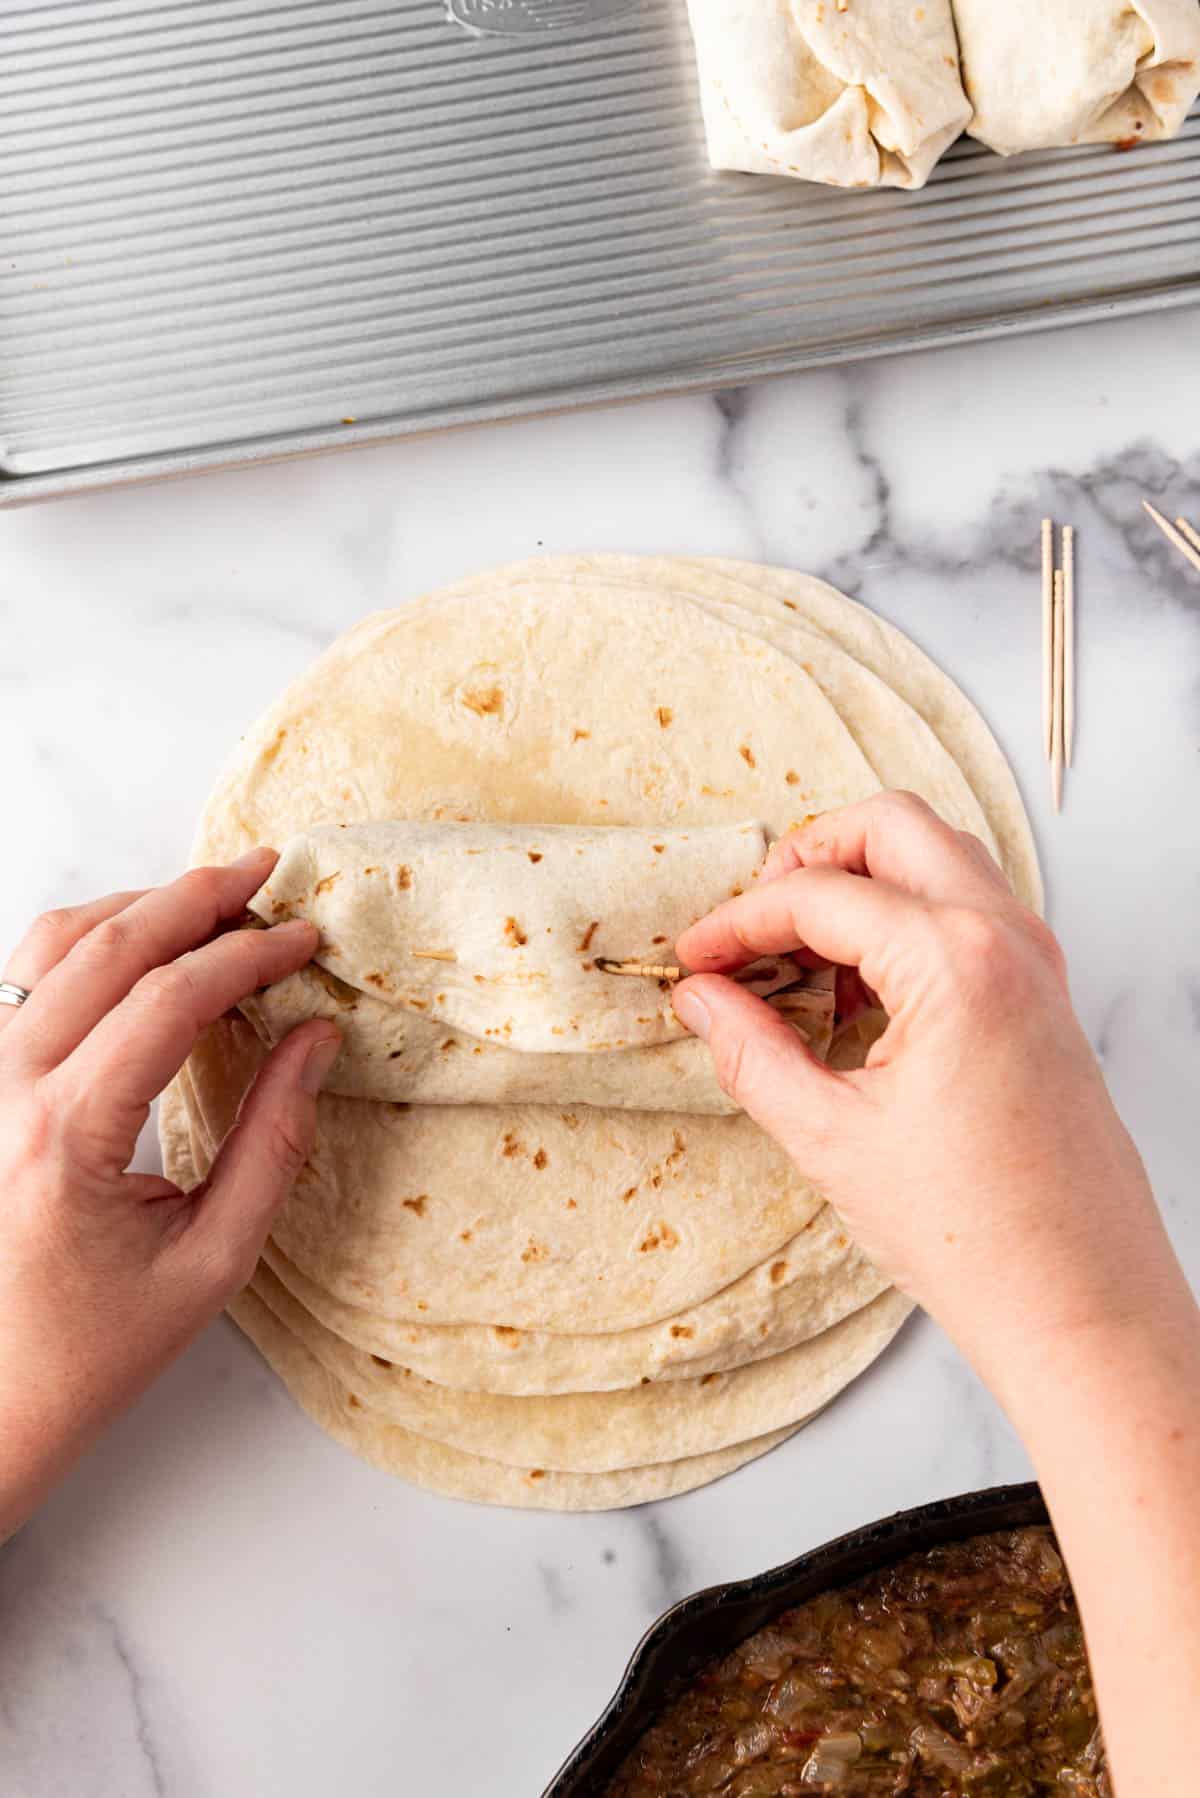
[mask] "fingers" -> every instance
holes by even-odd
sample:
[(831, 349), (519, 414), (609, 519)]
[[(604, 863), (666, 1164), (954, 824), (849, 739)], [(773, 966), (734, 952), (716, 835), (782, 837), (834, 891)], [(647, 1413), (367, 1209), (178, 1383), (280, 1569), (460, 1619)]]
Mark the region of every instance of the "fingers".
[(858, 967), (876, 946), (898, 933), (916, 912), (924, 909), (920, 903), (884, 884), (828, 867), (800, 870), (727, 901), (685, 933), (676, 948), (683, 965), (698, 971), (725, 971), (735, 969), (764, 954), (782, 954), (807, 948), (827, 961)]
[(236, 1124), (223, 1143), (209, 1174), (195, 1195), (198, 1202), (191, 1237), (200, 1250), (214, 1285), (227, 1297), (244, 1286), (252, 1273), (271, 1224), (311, 1148), (316, 1122), (316, 1097), (338, 1053), (341, 1039), (333, 1024), (316, 1020), (298, 1027), (268, 1057), (243, 1101)]
[(245, 930), (225, 934), (174, 961), (152, 969), (58, 1069), (54, 1078), (62, 1092), (85, 1104), (101, 1103), (110, 1111), (142, 1112), (181, 1068), (201, 1031), (258, 988), (270, 985), (308, 963), (319, 940), (316, 928), (303, 920), (293, 920), (265, 931)]
[(54, 1066), (70, 1054), (146, 975), (205, 942), (222, 923), (239, 916), (278, 858), (271, 849), (255, 850), (230, 867), (194, 869), (169, 885), (149, 891), (125, 907), (94, 923), (39, 981), (19, 1014), (23, 1049), (42, 1071)]
[(815, 1174), (820, 1170), (823, 1148), (842, 1133), (844, 1108), (857, 1099), (841, 1078), (818, 1062), (796, 1031), (768, 1005), (729, 979), (702, 974), (681, 983), (674, 992), (675, 1011), (685, 1026), (708, 1042), (722, 1088), (803, 1167)]
[(873, 876), (912, 894), (939, 902), (964, 904), (994, 902), (997, 891), (1010, 891), (1000, 869), (980, 840), (945, 823), (924, 801), (911, 793), (887, 792), (862, 803), (819, 816), (774, 845), (759, 881), (772, 880), (801, 867), (835, 866), (851, 873)]
[[(2, 978), (32, 991), (91, 929), (126, 909), (144, 896), (144, 891), (132, 890), (110, 894), (89, 903), (48, 912), (37, 919), (14, 952)], [(16, 1008), (0, 1008), (0, 1031), (16, 1019)]]

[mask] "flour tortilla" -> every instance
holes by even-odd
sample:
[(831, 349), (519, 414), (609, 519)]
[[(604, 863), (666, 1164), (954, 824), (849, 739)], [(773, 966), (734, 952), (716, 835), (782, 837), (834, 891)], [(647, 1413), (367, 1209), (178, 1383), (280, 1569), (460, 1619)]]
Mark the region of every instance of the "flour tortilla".
[[(352, 1097), (435, 1106), (523, 1104), (556, 1107), (592, 1107), (733, 1117), (741, 1110), (720, 1086), (710, 1054), (691, 1037), (636, 1051), (634, 1065), (624, 1053), (585, 1055), (525, 1053), (429, 1022), (334, 979), (322, 969), (308, 968), (245, 1000), (240, 1008), (265, 1046), (275, 1046), (299, 1023), (318, 1018), (336, 1023), (342, 1035), (341, 1049), (325, 1084), (325, 1091)], [(809, 983), (770, 1000), (822, 1061), (829, 1054), (835, 1018), (834, 991)], [(799, 974), (794, 964), (784, 963), (784, 978), (791, 980)], [(659, 997), (658, 983), (641, 981), (640, 988)], [(748, 989), (765, 995), (761, 984), (747, 980)]]
[[(345, 1095), (437, 1104), (576, 1103), (729, 1115), (738, 1109), (720, 1089), (709, 1055), (676, 1021), (666, 982), (605, 974), (599, 960), (662, 962), (685, 927), (755, 879), (769, 846), (765, 830), (753, 823), (674, 831), (381, 821), (327, 828), (292, 838), (250, 908), (267, 922), (303, 916), (322, 932), (315, 963), (243, 1003), (242, 1009), (263, 1042), (276, 1044), (300, 1021), (317, 1016), (337, 1021), (344, 1041), (325, 1090)], [(833, 1026), (833, 992), (786, 991), (776, 1002), (819, 1055), (827, 1053)], [(762, 997), (795, 986), (800, 973), (792, 961), (776, 959), (748, 972), (747, 985)]]
[(1200, 9), (1194, 0), (1051, 0), (954, 0), (965, 78), (974, 113), (970, 134), (1001, 154), (1098, 142), (1131, 145), (1175, 136), (1200, 90)]
[[(306, 1309), (351, 1344), (400, 1362), (442, 1386), (517, 1395), (619, 1389), (650, 1379), (693, 1378), (714, 1370), (727, 1370), (795, 1346), (865, 1306), (887, 1289), (887, 1282), (859, 1250), (830, 1206), (822, 1206), (799, 1234), (761, 1264), (699, 1306), (649, 1326), (597, 1336), (489, 1326), (441, 1326), (391, 1320), (330, 1294), (303, 1275), (272, 1239), (264, 1247), (265, 1262)], [(172, 1161), (176, 1141), (184, 1144), (185, 1165), (206, 1176), (222, 1140), (208, 1134), (193, 1093), (189, 1110), (190, 1074), (186, 1066), (161, 1100), (160, 1128), (168, 1177), (186, 1183)], [(841, 1031), (830, 1053), (830, 1065), (839, 1069), (860, 1066), (887, 1022), (882, 1013), (865, 1013)]]
[[(772, 1450), (811, 1419), (801, 1418), (796, 1425), (709, 1455), (604, 1474), (557, 1473), (540, 1468), (516, 1468), (457, 1450), (375, 1417), (278, 1320), (257, 1295), (248, 1289), (231, 1301), (227, 1313), (254, 1344), (303, 1410), (326, 1434), (383, 1471), (448, 1497), (524, 1509), (583, 1511), (620, 1508), (667, 1498), (709, 1483)], [(159, 1113), (165, 1161), (185, 1191), (195, 1185), (196, 1171), (189, 1159), (186, 1112), (177, 1091), (170, 1088)]]
[(795, 1433), (796, 1426), (709, 1455), (604, 1474), (558, 1473), (540, 1468), (520, 1469), (463, 1452), (410, 1432), (369, 1412), (277, 1319), (254, 1292), (246, 1291), (231, 1302), (227, 1312), (258, 1349), (302, 1409), (328, 1435), (382, 1471), (447, 1497), (514, 1508), (577, 1512), (617, 1509), (668, 1498), (710, 1483), (770, 1451)]
[(893, 1290), (816, 1338), (781, 1354), (734, 1371), (624, 1391), (520, 1397), (448, 1390), (352, 1346), (312, 1318), (268, 1268), (260, 1267), (250, 1286), (281, 1323), (372, 1413), (419, 1435), (509, 1465), (579, 1473), (606, 1473), (645, 1465), (650, 1459), (674, 1461), (717, 1451), (791, 1425), (825, 1405), (879, 1355), (913, 1309), (910, 1301)]
[[(395, 1321), (436, 1324), (478, 1324), (588, 1334), (639, 1327), (680, 1313), (726, 1287), (800, 1233), (822, 1207), (821, 1196), (764, 1134), (738, 1119), (634, 1113), (562, 1112), (540, 1107), (404, 1107), (324, 1095), (318, 1102), (318, 1140), (273, 1231), (278, 1246), (306, 1277), (341, 1300)], [(211, 1142), (223, 1140), (265, 1052), (247, 1024), (224, 1018), (203, 1034), (189, 1061), (185, 1099), (197, 1109)]]
[(797, 633), (777, 641), (811, 674), (833, 705), (883, 787), (914, 790), (957, 827), (974, 832), (995, 854), (1018, 897), (1040, 914), (1045, 898), (1032, 832), (1013, 772), (986, 722), (956, 684), (904, 634), (879, 615), (819, 579), (779, 568), (716, 558), (638, 557), (608, 554), (534, 558), (458, 584), (453, 593), (478, 593), (533, 580), (586, 590), (600, 583), (640, 592), (648, 606), (661, 594), (704, 605), (736, 606), (751, 631), (763, 620)]
[[(250, 846), (318, 825), (390, 817), (680, 827), (761, 819), (776, 835), (801, 817), (878, 791), (871, 769), (812, 676), (766, 643), (670, 599), (652, 605), (613, 590), (544, 594), (534, 584), (379, 618), (327, 653), (246, 736), (208, 808), (196, 846), (197, 860), (230, 859)], [(345, 1153), (317, 1152), (312, 1185), (299, 1188), (281, 1223), (280, 1245), (305, 1275), (352, 1303), (418, 1322), (482, 1322), (590, 1333), (639, 1326), (702, 1302), (797, 1234), (813, 1214), (817, 1195), (746, 1118), (697, 1118), (678, 1149), (673, 1116), (545, 1113), (548, 1141), (537, 1115), (463, 1107), (453, 1120), (418, 1106), (408, 1113), (343, 1119)], [(202, 1105), (227, 1081), (212, 1057), (194, 1084)], [(428, 1197), (425, 1219), (402, 1206)], [(437, 1225), (414, 1238), (411, 1226), (434, 1219)]]
[(844, 9), (831, 0), (689, 0), (709, 158), (713, 167), (806, 179), (843, 187), (922, 187), (940, 156), (966, 125), (971, 110), (960, 80), (950, 1), (856, 0)]
[(520, 1053), (594, 1054), (650, 1047), (687, 1036), (660, 982), (612, 977), (598, 966), (599, 960), (663, 962), (682, 932), (726, 898), (751, 886), (767, 856), (768, 834), (755, 822), (682, 829), (373, 821), (304, 832), (291, 839), (250, 908), (269, 924), (280, 917), (305, 917), (321, 930), (316, 964), (363, 994), (480, 1040), (496, 1039)]
[[(488, 1326), (441, 1326), (396, 1322), (340, 1300), (306, 1278), (270, 1238), (262, 1251), (266, 1265), (310, 1315), (351, 1345), (399, 1363), (440, 1386), (518, 1396), (620, 1390), (651, 1380), (697, 1379), (712, 1371), (728, 1371), (804, 1343), (880, 1297), (889, 1284), (853, 1243), (830, 1206), (823, 1206), (803, 1231), (770, 1259), (698, 1307), (640, 1329), (593, 1336)], [(187, 1072), (163, 1097), (159, 1120), (167, 1174), (180, 1185), (190, 1185), (192, 1167), (201, 1179), (211, 1167), (217, 1148), (183, 1103)]]

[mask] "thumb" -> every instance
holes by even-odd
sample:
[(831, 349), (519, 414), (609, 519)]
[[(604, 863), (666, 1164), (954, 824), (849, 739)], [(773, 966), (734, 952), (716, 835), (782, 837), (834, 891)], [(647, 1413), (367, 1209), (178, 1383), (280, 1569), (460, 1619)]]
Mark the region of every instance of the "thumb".
[(233, 1291), (249, 1280), (272, 1220), (285, 1201), (311, 1147), (316, 1127), (316, 1097), (331, 1069), (340, 1047), (340, 1036), (329, 1023), (315, 1021), (296, 1028), (268, 1057), (244, 1098), (235, 1125), (225, 1139), (198, 1195), (197, 1235), (208, 1258), (223, 1270), (224, 1283)]
[(822, 1173), (828, 1147), (838, 1138), (840, 1112), (851, 1097), (840, 1077), (818, 1061), (797, 1031), (769, 1005), (733, 981), (718, 975), (695, 975), (675, 987), (674, 1006), (681, 1023), (708, 1043), (722, 1089), (780, 1145), (805, 1172)]

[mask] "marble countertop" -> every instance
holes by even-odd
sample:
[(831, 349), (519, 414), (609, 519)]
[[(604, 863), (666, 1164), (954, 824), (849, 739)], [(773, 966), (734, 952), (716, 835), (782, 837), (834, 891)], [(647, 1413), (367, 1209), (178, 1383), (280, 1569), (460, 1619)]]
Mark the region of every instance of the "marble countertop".
[[(783, 379), (756, 389), (668, 400), (66, 502), (0, 516), (0, 732), (6, 808), (0, 942), (10, 946), (37, 909), (175, 873), (213, 773), (246, 722), (335, 634), (367, 611), (513, 557), (580, 549), (713, 553), (779, 562), (826, 576), (900, 624), (958, 678), (993, 723), (1020, 773), (1044, 855), (1051, 915), (1070, 952), (1076, 998), (1193, 1278), (1200, 1284), (1200, 929), (1200, 581), (1141, 515), (1143, 494), (1200, 519), (1200, 468), (1191, 371), (1200, 365), (1200, 310)], [(692, 1588), (760, 1569), (900, 1506), (1027, 1474), (1025, 1456), (999, 1411), (933, 1325), (921, 1318), (842, 1402), (768, 1459), (696, 1495), (632, 1512), (574, 1518), (489, 1511), (437, 1499), (379, 1475), (318, 1435), (231, 1326), (218, 1323), (91, 1455), (0, 1558), (0, 1787), (8, 1798), (300, 1798), (337, 1789), (362, 1798), (533, 1798), (608, 1697), (639, 1634), (664, 1607)], [(1047, 510), (1079, 526), (1080, 696), (1077, 771), (1056, 821), (1039, 752), (1037, 524)]]

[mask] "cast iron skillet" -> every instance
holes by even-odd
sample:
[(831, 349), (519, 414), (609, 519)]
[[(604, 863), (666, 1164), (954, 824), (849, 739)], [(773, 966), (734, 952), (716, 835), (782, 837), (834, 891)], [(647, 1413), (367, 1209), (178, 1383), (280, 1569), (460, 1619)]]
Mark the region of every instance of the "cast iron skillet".
[(969, 1536), (1048, 1522), (1047, 1510), (1035, 1483), (989, 1489), (925, 1505), (861, 1528), (776, 1569), (743, 1580), (709, 1588), (681, 1601), (655, 1623), (640, 1643), (610, 1704), (546, 1789), (543, 1798), (602, 1798), (605, 1787), (642, 1734), (703, 1665), (723, 1656), (779, 1612), (887, 1566), (908, 1555)]

